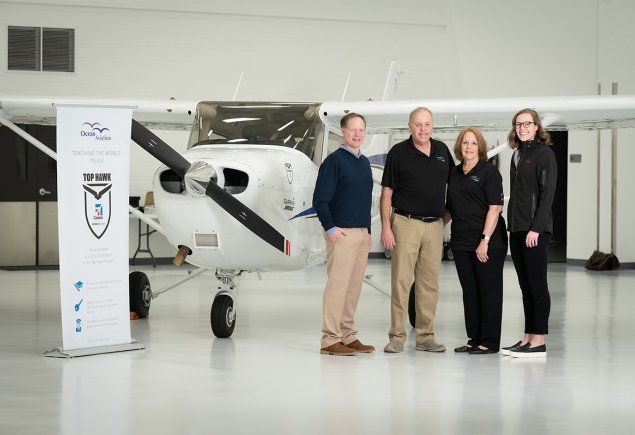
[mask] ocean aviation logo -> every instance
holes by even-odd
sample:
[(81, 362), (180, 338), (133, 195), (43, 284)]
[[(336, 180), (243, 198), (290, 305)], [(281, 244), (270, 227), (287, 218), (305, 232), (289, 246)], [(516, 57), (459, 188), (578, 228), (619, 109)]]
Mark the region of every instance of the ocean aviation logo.
[(85, 217), (88, 227), (94, 236), (99, 239), (103, 236), (108, 228), (111, 217), (111, 206), (112, 202), (111, 191), (112, 186), (110, 173), (83, 173), (84, 181), (91, 181), (83, 184), (84, 193)]
[(82, 124), (82, 128), (80, 132), (81, 137), (92, 137), (96, 140), (104, 140), (109, 141), (113, 138), (107, 133), (110, 133), (110, 129), (107, 127), (102, 127), (100, 123), (96, 122), (91, 123), (89, 122), (85, 122)]

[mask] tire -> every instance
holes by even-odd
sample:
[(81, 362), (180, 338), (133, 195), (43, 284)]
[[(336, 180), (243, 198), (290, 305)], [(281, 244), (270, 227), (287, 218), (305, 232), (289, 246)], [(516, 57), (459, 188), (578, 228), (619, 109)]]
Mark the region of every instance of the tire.
[(449, 261), (453, 261), (454, 259), (454, 257), (453, 252), (449, 243), (447, 244), (445, 244), (443, 249), (443, 259)]
[(227, 338), (231, 336), (235, 327), (236, 315), (233, 306), (233, 300), (230, 296), (221, 294), (221, 295), (216, 296), (212, 305), (210, 315), (210, 321), (213, 334), (219, 338)]
[(446, 257), (448, 261), (454, 261), (454, 257), (452, 249), (448, 246), (446, 254)]
[(136, 313), (138, 318), (145, 318), (148, 316), (152, 298), (152, 292), (149, 280), (145, 273), (138, 271), (134, 271), (129, 274), (129, 299), (130, 311)]
[(409, 321), (412, 327), (415, 327), (416, 321), (415, 297), (415, 283), (413, 283), (410, 290), (408, 302), (408, 313)]

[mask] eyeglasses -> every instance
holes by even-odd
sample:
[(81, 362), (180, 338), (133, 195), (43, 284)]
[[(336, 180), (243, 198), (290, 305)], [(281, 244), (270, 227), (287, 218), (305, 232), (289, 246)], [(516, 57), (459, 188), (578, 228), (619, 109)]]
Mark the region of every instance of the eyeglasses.
[(531, 121), (526, 121), (524, 122), (517, 122), (514, 124), (516, 129), (521, 128), (521, 127), (528, 128), (531, 124), (535, 124), (535, 122)]

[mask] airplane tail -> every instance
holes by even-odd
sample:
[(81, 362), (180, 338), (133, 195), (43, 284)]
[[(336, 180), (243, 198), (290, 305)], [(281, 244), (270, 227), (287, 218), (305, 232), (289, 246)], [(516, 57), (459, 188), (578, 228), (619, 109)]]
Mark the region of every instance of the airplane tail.
[(392, 60), (389, 67), (387, 78), (385, 83), (384, 90), (382, 96), (382, 100), (391, 100), (396, 99), (400, 77), (402, 72), (399, 69), (399, 62), (395, 60)]

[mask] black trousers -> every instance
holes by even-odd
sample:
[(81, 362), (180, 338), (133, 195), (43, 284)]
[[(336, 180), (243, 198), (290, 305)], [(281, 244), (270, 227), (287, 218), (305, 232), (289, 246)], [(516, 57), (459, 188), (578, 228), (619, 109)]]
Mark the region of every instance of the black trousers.
[(507, 251), (504, 247), (499, 249), (489, 249), (488, 254), (489, 260), (485, 263), (480, 262), (476, 256), (475, 251), (453, 251), (456, 269), (463, 293), (463, 300), (465, 323), (469, 346), (476, 346), (480, 345), (498, 351), (500, 346), (503, 296), (503, 266)]
[(528, 248), (525, 243), (527, 232), (512, 232), (509, 239), (511, 255), (521, 289), (525, 319), (525, 334), (547, 334), (551, 302), (547, 280), (547, 269), (549, 244), (551, 240), (551, 233), (540, 233), (536, 247)]

